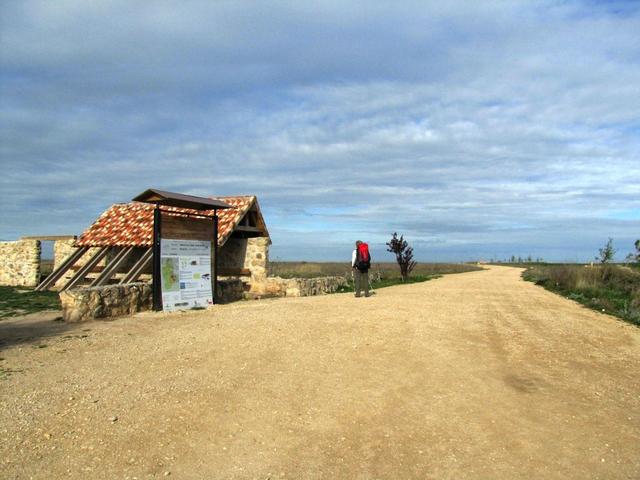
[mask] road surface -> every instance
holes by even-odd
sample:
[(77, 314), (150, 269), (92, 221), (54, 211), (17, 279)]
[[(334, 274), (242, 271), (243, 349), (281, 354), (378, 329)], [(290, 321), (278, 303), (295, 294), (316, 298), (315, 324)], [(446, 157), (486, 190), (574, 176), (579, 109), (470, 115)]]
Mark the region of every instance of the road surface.
[(0, 468), (2, 478), (86, 478), (271, 479), (640, 479), (640, 329), (609, 316), (592, 311), (521, 280), (518, 268), (493, 267), (485, 271), (451, 275), (430, 282), (381, 289), (371, 298), (354, 298), (349, 294), (241, 302), (199, 312), (176, 314), (146, 313), (113, 321), (68, 325), (45, 319), (0, 321)]

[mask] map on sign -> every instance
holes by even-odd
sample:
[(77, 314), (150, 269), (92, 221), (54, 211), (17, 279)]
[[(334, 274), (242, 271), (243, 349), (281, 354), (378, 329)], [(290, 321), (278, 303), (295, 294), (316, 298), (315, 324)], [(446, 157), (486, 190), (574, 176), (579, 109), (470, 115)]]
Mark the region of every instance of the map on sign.
[(172, 292), (179, 291), (180, 287), (179, 278), (179, 265), (178, 258), (174, 257), (165, 257), (161, 258), (162, 274), (162, 292)]
[(161, 277), (163, 310), (171, 311), (211, 305), (213, 301), (211, 278), (211, 241), (161, 239)]

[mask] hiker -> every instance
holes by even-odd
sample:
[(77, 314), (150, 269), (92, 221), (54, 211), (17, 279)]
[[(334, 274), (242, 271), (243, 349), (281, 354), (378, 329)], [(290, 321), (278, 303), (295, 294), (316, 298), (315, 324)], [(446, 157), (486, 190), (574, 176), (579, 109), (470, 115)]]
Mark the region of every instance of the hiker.
[(355, 244), (355, 248), (352, 254), (352, 266), (354, 275), (355, 287), (355, 297), (360, 297), (362, 288), (364, 285), (365, 297), (370, 297), (369, 288), (369, 280), (368, 271), (370, 267), (371, 258), (369, 252), (367, 244), (359, 240)]

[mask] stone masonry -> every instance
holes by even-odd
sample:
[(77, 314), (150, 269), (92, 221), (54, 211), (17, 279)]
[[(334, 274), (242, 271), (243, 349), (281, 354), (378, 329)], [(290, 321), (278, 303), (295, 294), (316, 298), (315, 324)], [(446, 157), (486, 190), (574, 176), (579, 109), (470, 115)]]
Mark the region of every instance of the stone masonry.
[(132, 314), (136, 312), (152, 309), (152, 290), (151, 285), (144, 283), (133, 283), (124, 285), (111, 285), (98, 287), (71, 289), (60, 293), (63, 315), (63, 319), (67, 322), (80, 322)]
[(248, 279), (242, 279), (247, 285), (247, 289), (252, 293), (261, 294), (265, 293), (268, 263), (269, 237), (258, 237), (246, 239), (232, 237), (228, 239), (224, 246), (220, 248), (219, 255), (219, 268), (229, 268), (248, 269), (252, 272)]
[(225, 304), (244, 299), (244, 291), (243, 282), (239, 279), (225, 279), (220, 281), (219, 279), (216, 302), (221, 304)]
[(40, 277), (40, 266), (41, 244), (40, 240), (20, 240), (9, 242), (0, 242), (0, 285), (11, 286), (23, 286), (34, 287), (39, 283)]
[(259, 294), (265, 292), (268, 266), (269, 241), (269, 237), (257, 237), (248, 239), (247, 249), (245, 257), (245, 268), (251, 269), (250, 292)]
[(347, 285), (347, 279), (342, 276), (327, 276), (329, 277), (306, 278), (296, 278), (286, 279), (278, 277), (267, 277), (265, 284), (265, 289), (264, 293), (268, 296), (279, 296), (296, 297), (320, 295), (336, 292), (341, 286)]
[[(150, 284), (139, 282), (123, 285), (112, 285), (97, 287), (71, 289), (60, 293), (64, 321), (73, 323), (132, 314), (138, 312), (152, 309), (152, 289)], [(218, 303), (228, 303), (243, 299), (242, 282), (238, 279), (219, 281)]]
[(54, 242), (54, 270), (58, 268), (64, 261), (76, 251), (76, 247), (74, 247), (75, 239), (70, 239), (66, 240), (59, 240)]

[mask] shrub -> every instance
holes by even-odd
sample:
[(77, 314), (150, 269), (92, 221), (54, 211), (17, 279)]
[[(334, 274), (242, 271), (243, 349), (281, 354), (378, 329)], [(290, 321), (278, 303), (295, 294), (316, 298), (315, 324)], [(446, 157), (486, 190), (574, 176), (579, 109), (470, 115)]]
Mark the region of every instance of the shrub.
[(589, 307), (614, 314), (631, 322), (640, 325), (640, 273), (632, 269), (610, 264), (603, 264), (596, 266), (566, 265), (540, 266), (534, 266), (527, 269), (523, 274), (523, 278), (541, 285), (550, 290), (564, 295)]

